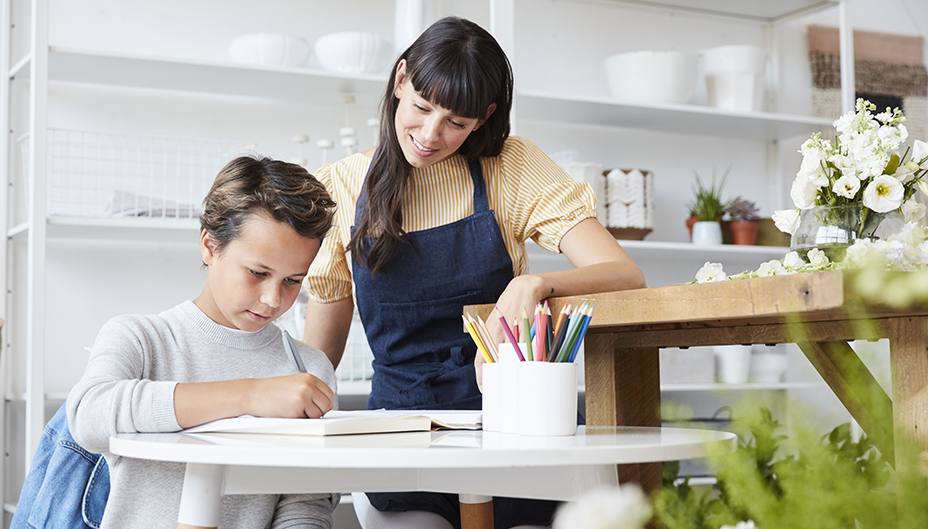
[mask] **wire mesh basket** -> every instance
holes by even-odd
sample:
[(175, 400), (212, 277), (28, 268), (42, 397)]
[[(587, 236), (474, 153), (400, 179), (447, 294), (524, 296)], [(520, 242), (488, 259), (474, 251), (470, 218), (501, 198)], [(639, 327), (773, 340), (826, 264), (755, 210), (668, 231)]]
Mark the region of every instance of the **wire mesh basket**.
[(221, 140), (110, 133), (60, 129), (47, 129), (48, 158), (47, 211), (48, 216), (81, 217), (146, 217), (180, 219), (197, 218), (201, 211), (201, 203), (217, 173), (229, 160), (254, 148), (254, 144)]

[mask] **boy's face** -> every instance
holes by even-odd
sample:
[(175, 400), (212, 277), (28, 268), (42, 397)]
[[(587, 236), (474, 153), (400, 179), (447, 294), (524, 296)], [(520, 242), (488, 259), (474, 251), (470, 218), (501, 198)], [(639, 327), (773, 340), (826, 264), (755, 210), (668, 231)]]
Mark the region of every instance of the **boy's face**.
[(289, 309), (300, 291), (301, 283), (320, 247), (321, 241), (299, 235), (292, 227), (262, 214), (249, 215), (241, 227), (239, 237), (228, 244), (218, 254), (215, 250), (215, 242), (204, 232), (201, 236), (201, 250), (203, 261), (209, 268), (206, 286), (194, 303), (212, 319), (223, 326), (252, 332), (260, 330)]

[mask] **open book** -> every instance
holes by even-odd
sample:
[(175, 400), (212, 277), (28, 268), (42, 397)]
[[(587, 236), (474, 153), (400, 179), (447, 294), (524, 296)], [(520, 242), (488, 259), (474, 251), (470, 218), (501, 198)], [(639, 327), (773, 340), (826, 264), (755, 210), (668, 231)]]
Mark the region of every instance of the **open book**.
[(201, 433), (212, 432), (323, 436), (357, 434), (421, 431), (429, 431), (433, 429), (481, 429), (482, 411), (462, 410), (370, 410), (348, 411), (333, 410), (320, 419), (304, 419), (272, 418), (245, 416), (234, 418), (222, 419), (183, 430), (182, 433)]

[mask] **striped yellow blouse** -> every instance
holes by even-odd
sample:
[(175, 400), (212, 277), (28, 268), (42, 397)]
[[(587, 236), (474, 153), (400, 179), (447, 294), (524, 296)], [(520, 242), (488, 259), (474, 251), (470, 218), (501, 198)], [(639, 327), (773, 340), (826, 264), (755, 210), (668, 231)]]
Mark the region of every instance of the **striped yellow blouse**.
[[(507, 139), (500, 156), (481, 159), (490, 206), (495, 212), (516, 276), (528, 272), (525, 243), (530, 238), (546, 250), (558, 252), (562, 236), (583, 219), (596, 216), (596, 199), (589, 185), (575, 181), (533, 143), (525, 139), (513, 136)], [(315, 175), (326, 187), (338, 205), (335, 221), (310, 269), (304, 285), (313, 300), (324, 303), (336, 301), (352, 295), (353, 287), (350, 255), (343, 253), (349, 240), (355, 216), (355, 205), (371, 160), (363, 154), (356, 154), (318, 169)], [(462, 156), (457, 155), (425, 169), (414, 169), (412, 179), (406, 191), (403, 215), (403, 229), (408, 233), (451, 223), (473, 214), (473, 184), (466, 161)]]

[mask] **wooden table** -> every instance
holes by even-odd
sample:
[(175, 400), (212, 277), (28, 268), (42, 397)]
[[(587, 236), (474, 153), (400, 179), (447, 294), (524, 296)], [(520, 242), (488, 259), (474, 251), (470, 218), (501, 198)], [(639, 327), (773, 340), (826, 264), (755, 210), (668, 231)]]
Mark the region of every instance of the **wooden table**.
[[(924, 448), (928, 448), (928, 305), (892, 308), (863, 299), (853, 277), (840, 270), (698, 284), (684, 284), (665, 287), (550, 299), (549, 304), (554, 313), (567, 303), (576, 305), (584, 299), (596, 305), (585, 343), (586, 420), (589, 425), (660, 426), (660, 381), (658, 348), (744, 344), (797, 343), (839, 399), (889, 462), (894, 462), (894, 427), (901, 426)], [(890, 339), (893, 400), (884, 392), (847, 342), (854, 339)], [(644, 464), (619, 467), (620, 481), (638, 481), (647, 491), (661, 487), (661, 464)], [(486, 318), (493, 305), (483, 305), (464, 309)]]
[[(177, 527), (215, 528), (218, 524), (222, 494), (303, 493), (343, 491), (422, 491), (456, 493), (462, 497), (462, 528), (493, 528), (491, 496), (501, 496), (570, 501), (598, 486), (617, 485), (616, 464), (663, 461), (704, 457), (712, 447), (735, 449), (735, 435), (724, 432), (671, 428), (580, 427), (574, 436), (529, 437), (480, 431), (450, 431), (331, 436), (322, 438), (252, 434), (120, 434), (110, 438), (110, 452), (125, 457), (187, 463)], [(483, 506), (465, 510), (465, 505)]]

